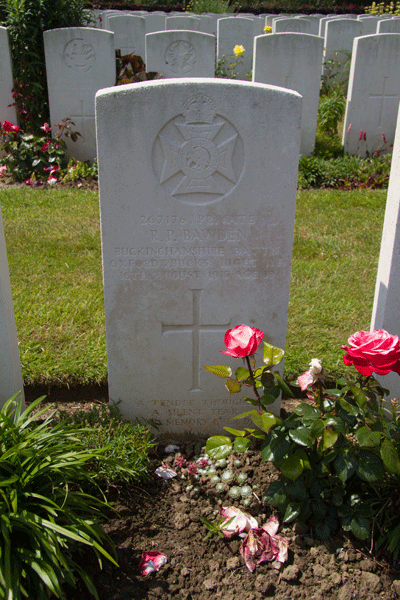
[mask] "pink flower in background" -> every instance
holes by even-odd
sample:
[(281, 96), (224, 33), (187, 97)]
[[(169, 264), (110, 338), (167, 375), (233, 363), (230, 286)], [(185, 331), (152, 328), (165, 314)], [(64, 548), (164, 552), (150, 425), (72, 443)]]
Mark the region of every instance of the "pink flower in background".
[(361, 130), (359, 136), (359, 141), (362, 140), (363, 136), (363, 132), (364, 134), (363, 130)]
[(51, 128), (47, 122), (45, 122), (43, 126), (40, 128), (43, 129), (46, 134), (50, 132), (51, 132)]
[(266, 524), (260, 527), (250, 529), (240, 548), (240, 552), (245, 561), (246, 565), (251, 572), (253, 572), (257, 564), (267, 561), (277, 561), (282, 563), (287, 561), (288, 555), (288, 540), (280, 535), (276, 535), (279, 525), (278, 519), (273, 516), (268, 520)]
[(382, 134), (383, 143), (386, 144), (387, 142), (385, 135), (385, 134), (383, 131)]
[(177, 457), (175, 460), (176, 465), (180, 468), (184, 467), (186, 464), (186, 460), (182, 457)]
[(247, 325), (239, 325), (227, 331), (224, 338), (224, 342), (228, 350), (220, 352), (237, 358), (250, 356), (254, 354), (262, 340), (264, 333), (257, 328), (253, 328)]
[(384, 375), (392, 371), (397, 372), (400, 376), (400, 341), (397, 335), (393, 336), (383, 329), (379, 329), (371, 332), (361, 331), (354, 333), (348, 340), (349, 346), (341, 346), (342, 349), (346, 350), (343, 360), (346, 365), (353, 365), (362, 376), (369, 376), (373, 373)]
[(42, 147), (42, 151), (44, 152), (48, 150), (49, 147), (49, 143), (45, 143)]
[(5, 165), (1, 166), (0, 167), (0, 177), (2, 177), (4, 172), (7, 170), (7, 166)]
[(157, 551), (143, 552), (139, 565), (139, 568), (141, 575), (145, 576), (151, 573), (159, 570), (167, 561), (167, 556)]
[(49, 177), (47, 180), (47, 184), (48, 183), (51, 185), (53, 185), (57, 183), (58, 182), (57, 178), (53, 177)]
[(347, 131), (347, 134), (350, 134), (352, 128), (352, 124), (350, 124)]
[(366, 141), (366, 131), (364, 131), (363, 136), (364, 141)]
[(190, 475), (193, 476), (197, 473), (198, 469), (197, 465), (193, 464), (189, 464), (187, 468)]
[(26, 185), (35, 186), (40, 186), (44, 183), (40, 180), (37, 181), (33, 179), (29, 179), (25, 180), (25, 182)]

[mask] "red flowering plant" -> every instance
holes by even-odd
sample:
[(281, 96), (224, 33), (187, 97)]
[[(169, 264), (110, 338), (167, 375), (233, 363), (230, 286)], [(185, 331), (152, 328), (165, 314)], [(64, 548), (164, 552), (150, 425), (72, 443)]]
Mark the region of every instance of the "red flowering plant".
[(240, 366), (233, 377), (229, 367), (206, 366), (207, 370), (226, 378), (226, 387), (230, 393), (239, 392), (243, 384), (254, 388), (255, 399), (244, 399), (255, 405), (257, 410), (247, 412), (234, 418), (251, 417), (256, 428), (235, 429), (224, 427), (236, 440), (225, 435), (213, 436), (207, 440), (207, 453), (214, 459), (226, 458), (233, 449), (245, 452), (256, 439), (263, 459), (272, 462), (279, 472), (279, 476), (264, 493), (263, 501), (283, 513), (283, 523), (290, 523), (298, 520), (309, 523), (318, 539), (326, 539), (338, 528), (351, 532), (360, 540), (369, 540), (374, 549), (390, 551), (396, 561), (400, 553), (400, 513), (398, 509), (400, 488), (400, 415), (397, 409), (398, 400), (384, 401), (388, 393), (373, 376), (394, 372), (400, 374), (400, 338), (381, 329), (371, 332), (359, 331), (350, 337), (347, 345), (343, 345), (345, 364), (357, 369), (357, 380), (339, 379), (334, 386), (328, 387), (328, 378), (320, 360), (315, 358), (311, 360), (308, 370), (298, 377), (298, 386), (308, 395), (308, 402), (301, 402), (287, 418), (283, 419), (267, 410), (267, 406), (276, 395), (275, 386), (284, 390), (278, 375), (271, 369), (283, 356), (283, 352), (264, 343), (267, 368), (256, 369), (250, 351), (253, 355), (264, 335), (258, 330), (240, 332), (235, 328), (225, 335), (226, 353), (243, 358), (247, 363), (247, 370)]
[(66, 144), (64, 138), (68, 137), (75, 141), (80, 134), (72, 130), (73, 122), (68, 118), (57, 124), (58, 130), (52, 133), (52, 129), (47, 122), (42, 125), (43, 134), (39, 136), (32, 133), (24, 133), (18, 126), (6, 121), (0, 124), (0, 147), (5, 153), (2, 162), (6, 169), (6, 173), (12, 176), (16, 181), (24, 181), (29, 185), (39, 185), (46, 180), (51, 184), (56, 183), (59, 171), (67, 165), (66, 154)]

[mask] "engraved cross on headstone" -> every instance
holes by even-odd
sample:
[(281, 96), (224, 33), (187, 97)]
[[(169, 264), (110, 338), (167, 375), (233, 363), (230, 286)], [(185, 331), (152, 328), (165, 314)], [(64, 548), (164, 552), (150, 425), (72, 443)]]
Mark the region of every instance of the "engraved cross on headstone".
[(380, 99), (378, 115), (378, 121), (377, 126), (380, 127), (381, 125), (384, 108), (384, 104), (386, 99), (389, 98), (398, 98), (398, 94), (393, 94), (385, 93), (388, 76), (384, 77), (382, 93), (380, 94), (369, 94), (369, 97), (373, 99), (377, 98)]
[(225, 333), (228, 327), (230, 327), (230, 323), (218, 324), (205, 324), (201, 323), (201, 311), (200, 302), (202, 289), (191, 289), (192, 295), (192, 303), (193, 315), (191, 324), (175, 325), (169, 325), (162, 323), (162, 334), (172, 332), (182, 331), (192, 333), (192, 386), (190, 391), (201, 391), (199, 379), (200, 371), (200, 332), (211, 331)]

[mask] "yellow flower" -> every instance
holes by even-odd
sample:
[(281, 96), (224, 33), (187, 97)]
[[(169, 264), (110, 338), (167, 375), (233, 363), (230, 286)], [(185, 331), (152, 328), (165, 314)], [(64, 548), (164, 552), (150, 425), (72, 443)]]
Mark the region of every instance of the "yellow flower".
[(264, 28), (264, 32), (267, 33), (273, 32), (272, 31), (272, 27), (270, 26), (265, 26)]
[(236, 45), (233, 49), (233, 51), (234, 55), (238, 57), (243, 55), (244, 51), (245, 53), (245, 48), (241, 45)]

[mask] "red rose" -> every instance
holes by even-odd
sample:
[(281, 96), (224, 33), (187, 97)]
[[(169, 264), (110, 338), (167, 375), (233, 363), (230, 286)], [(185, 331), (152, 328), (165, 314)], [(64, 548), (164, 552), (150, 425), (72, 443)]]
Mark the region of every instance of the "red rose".
[(381, 329), (370, 332), (360, 331), (351, 336), (348, 341), (350, 347), (341, 346), (347, 353), (343, 358), (345, 365), (353, 365), (363, 376), (369, 376), (374, 372), (380, 375), (385, 375), (392, 371), (397, 372), (400, 376), (400, 344), (399, 337), (391, 335), (386, 331)]
[(224, 342), (228, 350), (220, 352), (237, 358), (242, 357), (246, 357), (254, 354), (260, 344), (264, 334), (259, 329), (250, 327), (246, 325), (239, 325), (227, 331), (224, 338)]
[(44, 152), (48, 150), (49, 147), (49, 143), (45, 143), (42, 147), (42, 151)]

